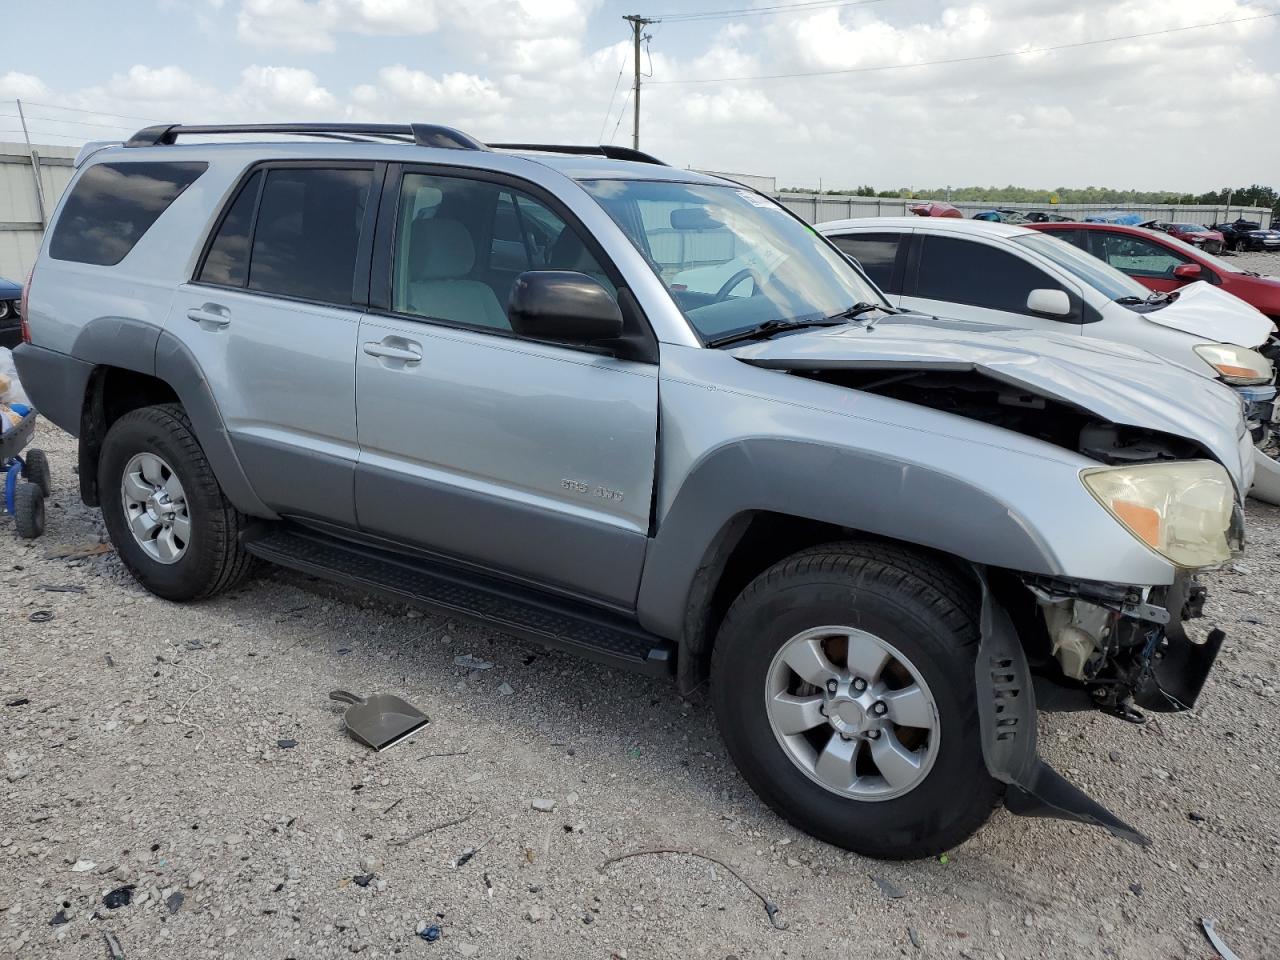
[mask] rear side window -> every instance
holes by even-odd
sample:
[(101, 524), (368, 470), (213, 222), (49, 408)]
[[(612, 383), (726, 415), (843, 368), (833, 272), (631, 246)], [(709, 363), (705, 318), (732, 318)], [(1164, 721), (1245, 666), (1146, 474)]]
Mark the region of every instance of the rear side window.
[(266, 169), (251, 174), (221, 219), (195, 280), (200, 282), (243, 288), (259, 292), (342, 305), (350, 305), (359, 243), (372, 180), (371, 169), (336, 169), (310, 166)]
[(208, 168), (205, 162), (132, 162), (95, 164), (83, 173), (68, 196), (50, 241), (49, 254), (53, 259), (107, 266), (118, 264), (179, 195)]
[(247, 287), (252, 290), (298, 298), (343, 304), (351, 304), (356, 255), (372, 178), (371, 169), (286, 168), (267, 171), (253, 234)]
[(897, 259), (901, 235), (886, 233), (842, 235), (830, 238), (840, 250), (857, 260), (869, 277), (883, 292), (900, 293), (900, 289), (892, 282)]
[(1026, 314), (1028, 294), (1035, 289), (1066, 290), (1049, 275), (1034, 265), (1018, 257), (988, 245), (949, 237), (923, 236), (916, 291), (916, 297), (961, 303), (994, 310)]

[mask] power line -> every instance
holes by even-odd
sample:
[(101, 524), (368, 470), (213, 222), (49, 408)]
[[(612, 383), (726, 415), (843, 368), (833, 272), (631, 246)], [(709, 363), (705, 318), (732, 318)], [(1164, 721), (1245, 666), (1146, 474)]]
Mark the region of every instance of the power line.
[[(22, 103), (31, 105), (72, 112), (123, 119), (138, 120), (148, 123), (162, 123), (166, 121), (145, 117), (111, 113), (104, 111), (81, 108), (28, 100), (24, 98)], [(15, 103), (16, 101), (9, 99), (0, 102), (7, 103)]]
[(654, 15), (653, 19), (671, 23), (689, 22), (755, 16), (767, 16), (780, 14), (812, 12), (881, 2), (885, 0), (812, 0), (807, 2), (760, 7), (742, 8), (726, 10), (663, 14)]
[(1280, 17), (1280, 11), (1266, 14), (1209, 22), (1140, 33), (988, 54), (895, 64), (780, 74), (690, 79), (653, 80), (649, 83), (667, 85), (734, 82), (841, 75), (973, 62), (1014, 57), (1027, 54), (1044, 53), (1158, 36), (1231, 24), (1256, 21)]
[(628, 88), (626, 96), (620, 110), (619, 116), (614, 129), (611, 134), (608, 143), (610, 144), (614, 143), (615, 138), (623, 118), (625, 117), (627, 104), (630, 100), (633, 90)]
[[(55, 123), (120, 130), (136, 131), (136, 127), (107, 123), (73, 120), (54, 117), (27, 114), (27, 120), (43, 120)], [(16, 115), (0, 114), (2, 116), (17, 119)]]
[(620, 80), (626, 65), (626, 54), (624, 53), (620, 63), (619, 70), (606, 112), (602, 124), (598, 140), (603, 143), (604, 130), (607, 126), (607, 122), (611, 114), (613, 103), (616, 97), (616, 93), (620, 85)]

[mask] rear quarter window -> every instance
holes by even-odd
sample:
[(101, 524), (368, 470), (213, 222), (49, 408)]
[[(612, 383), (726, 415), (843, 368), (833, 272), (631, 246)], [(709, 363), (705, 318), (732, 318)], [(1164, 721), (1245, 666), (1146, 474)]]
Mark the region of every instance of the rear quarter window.
[(97, 163), (82, 174), (66, 200), (50, 241), (49, 254), (53, 259), (107, 266), (118, 264), (177, 197), (207, 169), (207, 163), (186, 161), (164, 162)]

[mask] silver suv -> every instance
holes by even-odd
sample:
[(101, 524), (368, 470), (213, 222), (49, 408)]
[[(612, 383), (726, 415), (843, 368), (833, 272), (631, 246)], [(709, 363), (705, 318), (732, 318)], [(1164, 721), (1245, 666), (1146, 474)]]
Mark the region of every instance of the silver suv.
[(1237, 398), (1223, 387), (1134, 349), (1023, 331), (993, 331), (898, 311), (826, 240), (765, 195), (624, 149), (484, 144), (444, 126), (349, 124), (146, 128), (125, 144), (87, 148), (50, 229), (30, 283), (28, 341), (15, 352), (24, 384), (43, 415), (78, 437), (81, 497), (101, 511), (120, 558), (149, 591), (176, 602), (209, 597), (243, 580), (257, 558), (492, 624), (511, 634), (710, 690), (727, 747), (750, 785), (780, 814), (821, 839), (877, 857), (921, 857), (956, 845), (978, 828), (1002, 799), (1015, 812), (1089, 821), (1138, 842), (1143, 836), (1046, 767), (1036, 755), (1036, 710), (1090, 706), (1127, 720), (1193, 705), (1223, 639), (1217, 630), (1197, 644), (1183, 629), (1204, 603), (1194, 575), (1242, 549), (1240, 495), (1251, 485), (1252, 451)]

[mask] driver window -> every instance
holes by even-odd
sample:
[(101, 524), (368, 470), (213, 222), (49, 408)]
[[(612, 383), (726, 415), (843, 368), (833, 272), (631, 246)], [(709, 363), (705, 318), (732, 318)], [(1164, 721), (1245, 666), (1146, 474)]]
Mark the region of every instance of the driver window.
[(1102, 258), (1112, 266), (1131, 276), (1155, 278), (1172, 279), (1174, 269), (1181, 264), (1191, 262), (1189, 258), (1184, 257), (1162, 246), (1143, 238), (1120, 234), (1106, 233), (1101, 237)]

